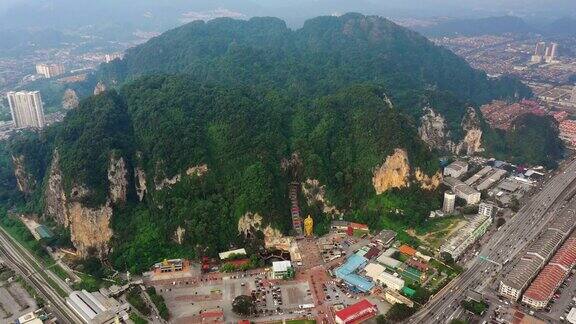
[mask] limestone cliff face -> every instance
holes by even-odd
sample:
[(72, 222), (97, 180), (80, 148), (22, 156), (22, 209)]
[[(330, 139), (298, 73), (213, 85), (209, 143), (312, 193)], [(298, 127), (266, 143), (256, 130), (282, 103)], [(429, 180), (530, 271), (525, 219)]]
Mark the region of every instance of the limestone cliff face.
[(372, 183), (377, 194), (381, 194), (390, 189), (407, 187), (410, 184), (408, 183), (410, 171), (410, 167), (407, 153), (404, 149), (396, 148), (393, 154), (389, 155), (382, 165), (377, 167), (373, 174)]
[(67, 89), (64, 94), (63, 96), (62, 103), (63, 108), (68, 110), (73, 109), (78, 107), (79, 103), (79, 99), (76, 93), (73, 89)]
[(92, 209), (84, 206), (78, 202), (73, 202), (68, 205), (68, 210), (71, 236), (71, 240), (78, 251), (80, 256), (85, 257), (92, 255), (102, 258), (106, 256), (108, 252), (108, 245), (113, 233), (109, 226), (113, 211), (109, 200), (105, 205)]
[(318, 204), (324, 213), (333, 216), (338, 216), (342, 214), (337, 208), (330, 203), (326, 197), (325, 185), (320, 185), (319, 180), (315, 179), (307, 179), (302, 185), (302, 191), (309, 206), (311, 205)]
[(417, 168), (412, 173), (410, 166), (407, 151), (401, 148), (396, 148), (393, 154), (389, 155), (381, 166), (377, 166), (373, 174), (372, 183), (377, 194), (381, 194), (393, 188), (404, 188), (410, 186), (411, 182), (415, 183), (425, 190), (435, 190), (441, 183), (442, 179), (442, 175), (440, 171), (431, 176), (424, 173), (421, 169)]
[(465, 136), (463, 140), (459, 143), (455, 150), (455, 154), (461, 154), (472, 155), (478, 152), (482, 152), (483, 148), (481, 146), (482, 131), (481, 129), (479, 117), (475, 109), (469, 106), (461, 123), (462, 130), (465, 132)]
[(142, 201), (147, 191), (147, 181), (146, 174), (141, 164), (142, 156), (142, 152), (138, 151), (136, 154), (136, 165), (134, 169), (135, 188), (139, 201)]
[(59, 224), (67, 228), (69, 225), (69, 219), (67, 205), (67, 199), (64, 188), (63, 179), (60, 167), (60, 157), (58, 151), (55, 150), (52, 157), (52, 161), (49, 170), (48, 181), (44, 193), (44, 201), (45, 207), (43, 216), (52, 218)]
[(426, 107), (420, 121), (420, 126), (418, 129), (419, 136), (429, 147), (443, 151), (450, 151), (454, 145), (450, 137), (450, 132), (446, 130), (446, 123), (444, 118), (442, 115), (438, 114), (430, 107)]
[(22, 155), (18, 156), (12, 156), (12, 160), (14, 168), (14, 174), (17, 181), (17, 186), (20, 191), (25, 194), (30, 194), (32, 191), (36, 183), (32, 176), (26, 171), (25, 164), (25, 157)]
[(439, 171), (432, 176), (429, 176), (423, 172), (418, 168), (416, 168), (415, 173), (415, 175), (414, 173), (416, 179), (419, 183), (421, 188), (425, 190), (435, 190), (441, 184), (442, 180), (442, 173)]
[(263, 220), (262, 216), (257, 213), (248, 212), (239, 219), (237, 228), (239, 233), (247, 236), (255, 230), (261, 229)]
[(113, 155), (110, 159), (108, 170), (109, 191), (109, 195), (111, 200), (114, 204), (126, 202), (127, 197), (128, 185), (128, 177), (127, 179), (128, 172), (124, 158), (120, 157), (117, 157)]
[(100, 94), (106, 91), (107, 89), (104, 83), (103, 83), (99, 81), (95, 87), (93, 94), (96, 95)]
[[(183, 175), (179, 173), (174, 176), (170, 178), (154, 177), (154, 187), (157, 192), (165, 188), (169, 188), (176, 184), (182, 180)], [(186, 176), (195, 176), (200, 177), (206, 174), (209, 170), (207, 164), (203, 164), (199, 165), (193, 166), (188, 167), (185, 173)], [(156, 167), (157, 171), (161, 169), (161, 164), (163, 163), (158, 163)], [(156, 172), (158, 174), (162, 174), (162, 172)]]
[(44, 194), (45, 207), (44, 216), (52, 218), (59, 224), (70, 229), (72, 242), (81, 257), (86, 257), (92, 255), (102, 258), (108, 253), (108, 245), (113, 233), (109, 226), (113, 213), (112, 205), (126, 202), (127, 197), (128, 183), (126, 162), (124, 158), (112, 156), (109, 161), (108, 170), (109, 190), (108, 199), (103, 205), (90, 208), (82, 204), (82, 199), (90, 194), (90, 189), (80, 184), (74, 184), (68, 195), (65, 190), (62, 170), (61, 172), (59, 152), (54, 150)]
[(482, 151), (481, 142), (482, 130), (481, 130), (479, 118), (474, 108), (468, 107), (460, 125), (465, 135), (461, 142), (455, 143), (451, 137), (450, 131), (446, 129), (446, 123), (444, 117), (436, 112), (431, 108), (428, 107), (424, 109), (424, 114), (421, 118), (420, 122), (420, 126), (418, 130), (420, 138), (431, 148), (456, 154), (472, 155)]

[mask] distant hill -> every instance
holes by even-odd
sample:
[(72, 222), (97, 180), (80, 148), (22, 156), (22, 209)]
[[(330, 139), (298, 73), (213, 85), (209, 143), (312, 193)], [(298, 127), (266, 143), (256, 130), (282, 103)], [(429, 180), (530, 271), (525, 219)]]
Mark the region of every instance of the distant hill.
[(217, 19), (206, 23), (197, 21), (169, 31), (164, 34), (128, 51), (123, 60), (102, 66), (102, 77), (109, 83), (122, 82), (142, 75), (162, 73), (182, 73), (189, 74), (200, 80), (228, 84), (246, 84), (252, 86), (283, 89), (300, 96), (326, 94), (358, 82), (371, 82), (386, 86), (396, 95), (415, 89), (432, 89), (450, 92), (461, 100), (482, 103), (498, 98), (510, 98), (515, 95), (526, 96), (531, 93), (524, 85), (512, 79), (491, 80), (482, 72), (471, 68), (464, 60), (448, 50), (436, 45), (417, 33), (399, 26), (384, 18), (357, 14), (347, 14), (339, 17), (325, 16), (309, 20), (298, 30), (290, 30), (283, 21), (275, 18), (255, 18), (248, 20)]
[(553, 22), (541, 28), (543, 33), (550, 36), (576, 36), (576, 18), (564, 17)]
[(444, 21), (432, 26), (416, 28), (414, 29), (429, 37), (445, 37), (461, 35), (462, 36), (499, 35), (507, 33), (523, 34), (536, 31), (536, 29), (526, 23), (523, 19), (512, 16), (503, 16), (499, 17), (492, 17), (477, 19), (457, 19)]

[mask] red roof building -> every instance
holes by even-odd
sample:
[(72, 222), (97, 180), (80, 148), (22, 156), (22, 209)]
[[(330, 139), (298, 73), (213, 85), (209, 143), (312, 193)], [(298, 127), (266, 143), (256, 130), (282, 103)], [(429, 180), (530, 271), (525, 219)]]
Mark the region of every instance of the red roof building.
[(568, 274), (576, 263), (576, 233), (575, 231), (558, 250), (549, 263), (547, 264), (525, 292), (522, 301), (533, 308), (542, 309), (548, 304), (554, 293), (566, 278)]
[(421, 271), (421, 272), (425, 272), (428, 271), (429, 267), (428, 264), (425, 263), (417, 260), (413, 258), (406, 260), (406, 264)]
[(378, 311), (377, 306), (364, 299), (359, 302), (341, 310), (335, 313), (335, 319), (336, 323), (341, 324), (351, 324), (360, 323), (365, 321), (377, 315)]

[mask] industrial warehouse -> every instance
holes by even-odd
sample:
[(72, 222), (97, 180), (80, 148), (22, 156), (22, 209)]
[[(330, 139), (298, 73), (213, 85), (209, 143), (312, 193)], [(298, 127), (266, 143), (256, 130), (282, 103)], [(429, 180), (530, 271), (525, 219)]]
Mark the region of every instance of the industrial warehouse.
[[(505, 279), (500, 282), (499, 291), (501, 295), (509, 298), (515, 301), (519, 299), (523, 291), (529, 286), (531, 282), (547, 263), (556, 251), (571, 233), (575, 226), (576, 220), (576, 215), (572, 210), (568, 210), (556, 215), (551, 221), (547, 227), (527, 249), (522, 257), (512, 268), (510, 272)], [(538, 308), (542, 301), (540, 297), (536, 297), (531, 290), (526, 300), (529, 305), (534, 305)], [(559, 257), (564, 257), (565, 252), (563, 252)], [(565, 249), (571, 250), (568, 245)], [(573, 242), (568, 239), (568, 243)], [(548, 272), (542, 275), (546, 276)], [(540, 281), (548, 279), (540, 279)]]

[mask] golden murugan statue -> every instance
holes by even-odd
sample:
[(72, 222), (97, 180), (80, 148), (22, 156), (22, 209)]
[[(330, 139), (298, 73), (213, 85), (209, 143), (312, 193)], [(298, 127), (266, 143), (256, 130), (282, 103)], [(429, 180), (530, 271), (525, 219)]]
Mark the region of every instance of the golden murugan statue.
[(308, 216), (304, 221), (304, 231), (306, 236), (312, 236), (313, 234), (313, 222), (314, 222), (311, 216), (309, 214)]

